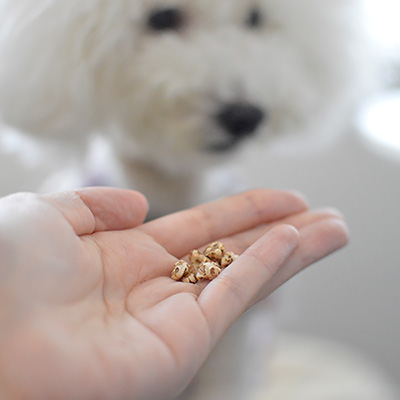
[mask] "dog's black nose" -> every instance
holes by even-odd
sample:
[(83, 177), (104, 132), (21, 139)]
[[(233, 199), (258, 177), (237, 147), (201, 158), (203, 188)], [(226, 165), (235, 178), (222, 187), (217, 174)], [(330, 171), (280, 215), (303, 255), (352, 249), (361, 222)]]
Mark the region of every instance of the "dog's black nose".
[(232, 103), (226, 105), (217, 113), (216, 118), (217, 122), (223, 129), (236, 138), (244, 137), (253, 134), (265, 118), (265, 112), (259, 108), (253, 105), (245, 103)]

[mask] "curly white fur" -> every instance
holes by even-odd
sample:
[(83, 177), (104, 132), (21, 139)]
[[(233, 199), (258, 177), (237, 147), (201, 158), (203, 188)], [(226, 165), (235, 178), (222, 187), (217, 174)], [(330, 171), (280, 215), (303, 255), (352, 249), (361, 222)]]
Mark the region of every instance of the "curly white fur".
[[(114, 148), (131, 176), (129, 185), (140, 188), (140, 181), (149, 177), (137, 177), (138, 161), (149, 165), (153, 176), (159, 171), (174, 176), (184, 169), (186, 177), (221, 158), (204, 149), (230, 141), (226, 133), (215, 123), (214, 116), (221, 104), (237, 101), (255, 104), (266, 112), (268, 117), (252, 140), (242, 141), (244, 149), (246, 143), (255, 141), (264, 146), (268, 140), (290, 136), (303, 138), (309, 134), (325, 137), (338, 130), (337, 122), (359, 97), (366, 78), (365, 44), (360, 29), (359, 0), (248, 0), (244, 1), (220, 0), (167, 1), (149, 0), (37, 0), (0, 0), (0, 116), (5, 123), (37, 136), (82, 147), (92, 132), (101, 132), (112, 140)], [(173, 7), (183, 10), (187, 22), (181, 32), (156, 33), (148, 29), (146, 22), (150, 11), (160, 8)], [(255, 29), (246, 28), (245, 21), (255, 4), (261, 10), (265, 24)]]

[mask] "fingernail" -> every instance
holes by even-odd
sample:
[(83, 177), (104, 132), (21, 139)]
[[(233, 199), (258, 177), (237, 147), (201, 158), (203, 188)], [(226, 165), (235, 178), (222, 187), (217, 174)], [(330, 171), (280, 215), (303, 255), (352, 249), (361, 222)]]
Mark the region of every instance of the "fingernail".
[(270, 231), (271, 235), (279, 235), (284, 234), (285, 236), (285, 240), (288, 244), (289, 248), (294, 249), (297, 245), (299, 240), (300, 234), (298, 230), (292, 225), (288, 224), (283, 224), (276, 227)]

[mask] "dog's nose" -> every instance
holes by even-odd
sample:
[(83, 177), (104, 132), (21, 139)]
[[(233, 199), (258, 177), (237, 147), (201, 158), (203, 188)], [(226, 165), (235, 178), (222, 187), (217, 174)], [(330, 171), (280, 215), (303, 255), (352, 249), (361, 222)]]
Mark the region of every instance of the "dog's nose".
[(265, 118), (265, 112), (258, 107), (247, 103), (232, 103), (226, 105), (217, 113), (216, 118), (217, 121), (220, 126), (231, 135), (237, 138), (248, 136), (254, 133)]

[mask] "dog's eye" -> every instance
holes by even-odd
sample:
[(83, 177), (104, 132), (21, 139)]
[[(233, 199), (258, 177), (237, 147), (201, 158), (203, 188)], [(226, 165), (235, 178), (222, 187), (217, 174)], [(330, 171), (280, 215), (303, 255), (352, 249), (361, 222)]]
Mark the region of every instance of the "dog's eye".
[(246, 25), (250, 28), (254, 29), (259, 27), (263, 25), (264, 21), (264, 19), (262, 13), (260, 9), (256, 7), (254, 7), (249, 13), (246, 20)]
[(172, 30), (177, 31), (183, 26), (184, 22), (184, 16), (181, 10), (177, 8), (164, 8), (158, 9), (152, 11), (148, 17), (147, 25), (151, 30), (159, 32), (164, 31), (168, 31)]

